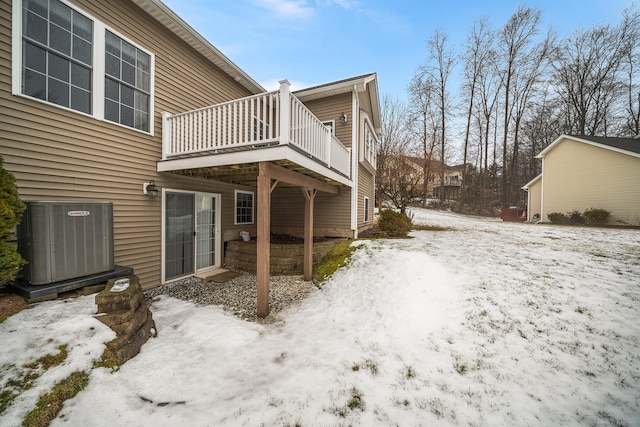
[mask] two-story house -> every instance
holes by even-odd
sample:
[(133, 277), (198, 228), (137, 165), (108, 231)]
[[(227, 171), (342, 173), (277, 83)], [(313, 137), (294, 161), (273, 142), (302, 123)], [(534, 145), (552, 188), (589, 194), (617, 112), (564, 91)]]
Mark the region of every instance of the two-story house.
[[(263, 316), (268, 313), (269, 232), (303, 233), (307, 252), (311, 252), (313, 235), (355, 237), (359, 232), (372, 226), (377, 137), (380, 131), (380, 112), (376, 74), (369, 74), (293, 92), (285, 79), (276, 91), (267, 91), (159, 0), (117, 0), (102, 2), (86, 0), (0, 0), (0, 57), (0, 151), (6, 168), (15, 175), (22, 200), (81, 201), (112, 201), (115, 262), (133, 267), (144, 289), (222, 266), (224, 242), (238, 238), (242, 230), (258, 237), (258, 313)], [(305, 259), (305, 277), (311, 278), (310, 255)]]

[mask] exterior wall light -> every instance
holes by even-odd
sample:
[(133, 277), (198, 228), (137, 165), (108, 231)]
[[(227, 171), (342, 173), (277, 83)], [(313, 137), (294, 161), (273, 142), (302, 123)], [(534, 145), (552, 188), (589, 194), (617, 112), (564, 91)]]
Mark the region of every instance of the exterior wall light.
[(158, 194), (158, 189), (153, 179), (151, 181), (147, 183), (143, 183), (143, 194), (147, 195), (148, 197), (153, 198), (157, 196)]
[(339, 117), (339, 118), (340, 123), (344, 123), (343, 124), (347, 122), (347, 115), (343, 112), (342, 112)]

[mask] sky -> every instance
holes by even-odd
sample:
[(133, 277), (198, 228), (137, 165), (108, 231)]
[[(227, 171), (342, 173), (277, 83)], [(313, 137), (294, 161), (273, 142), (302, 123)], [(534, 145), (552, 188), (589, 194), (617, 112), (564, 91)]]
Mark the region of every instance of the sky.
[(520, 4), (539, 9), (543, 12), (543, 33), (551, 26), (564, 36), (579, 28), (584, 29), (594, 24), (609, 23), (618, 24), (623, 10), (632, 5), (632, 0), (495, 0), (487, 2), (475, 0), (252, 0), (163, 0), (166, 4), (255, 80), (269, 90), (277, 89), (279, 80), (288, 79), (294, 90), (374, 72), (378, 73), (378, 81), (381, 97), (386, 94), (402, 99), (406, 97), (406, 87), (427, 56), (426, 42), (438, 28), (447, 35), (452, 47), (462, 46), (474, 23), (485, 16), (495, 29), (500, 28), (515, 11)]
[(77, 370), (90, 371), (89, 386), (68, 402), (50, 427), (123, 425), (141, 427), (188, 426), (326, 426), (345, 425), (368, 426), (636, 426), (640, 417), (640, 230), (504, 223), (497, 219), (463, 216), (447, 212), (412, 209), (415, 223), (449, 228), (445, 231), (412, 231), (410, 239), (358, 241), (350, 263), (304, 299), (280, 312), (274, 323), (262, 324), (242, 320), (218, 306), (198, 304), (161, 295), (150, 307), (159, 334), (145, 343), (139, 354), (115, 371), (91, 367), (115, 333), (96, 319), (95, 295), (38, 304), (0, 322), (0, 390), (11, 390), (11, 383), (33, 372), (26, 366), (46, 354), (57, 354), (59, 345), (67, 345), (67, 358), (60, 364), (45, 371), (0, 414), (0, 426), (18, 426), (42, 394), (50, 392), (54, 384)]

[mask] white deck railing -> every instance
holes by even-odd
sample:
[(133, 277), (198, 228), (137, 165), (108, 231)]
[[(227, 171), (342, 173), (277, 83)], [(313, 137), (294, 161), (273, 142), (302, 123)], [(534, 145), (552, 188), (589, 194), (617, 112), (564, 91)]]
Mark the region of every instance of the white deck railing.
[(319, 119), (289, 91), (289, 82), (283, 81), (279, 90), (257, 95), (174, 115), (163, 113), (163, 160), (189, 155), (212, 155), (223, 152), (275, 145), (290, 145), (295, 147), (326, 166), (350, 177), (351, 150), (345, 147)]

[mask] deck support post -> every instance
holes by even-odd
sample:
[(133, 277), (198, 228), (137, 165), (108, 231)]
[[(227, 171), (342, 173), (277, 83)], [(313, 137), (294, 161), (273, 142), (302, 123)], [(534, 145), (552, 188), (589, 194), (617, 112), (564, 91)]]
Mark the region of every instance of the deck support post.
[(271, 192), (273, 188), (271, 184), (271, 179), (267, 172), (264, 162), (259, 162), (259, 173), (257, 179), (257, 266), (256, 274), (257, 282), (257, 317), (262, 318), (266, 317), (269, 313), (269, 286), (270, 264), (270, 222), (271, 200)]
[(311, 280), (312, 276), (313, 250), (313, 214), (314, 200), (318, 190), (335, 195), (340, 194), (340, 188), (326, 182), (304, 175), (269, 162), (258, 162), (257, 189), (257, 263), (256, 268), (257, 290), (257, 316), (264, 319), (269, 313), (269, 286), (270, 264), (270, 227), (271, 193), (279, 182), (301, 187), (305, 196), (305, 217), (304, 232), (305, 236), (304, 269), (305, 280)]
[(304, 248), (303, 277), (305, 281), (312, 280), (313, 254), (313, 239), (314, 235), (313, 232), (314, 200), (317, 193), (316, 189), (305, 187), (301, 187), (305, 197), (305, 207), (304, 230)]

